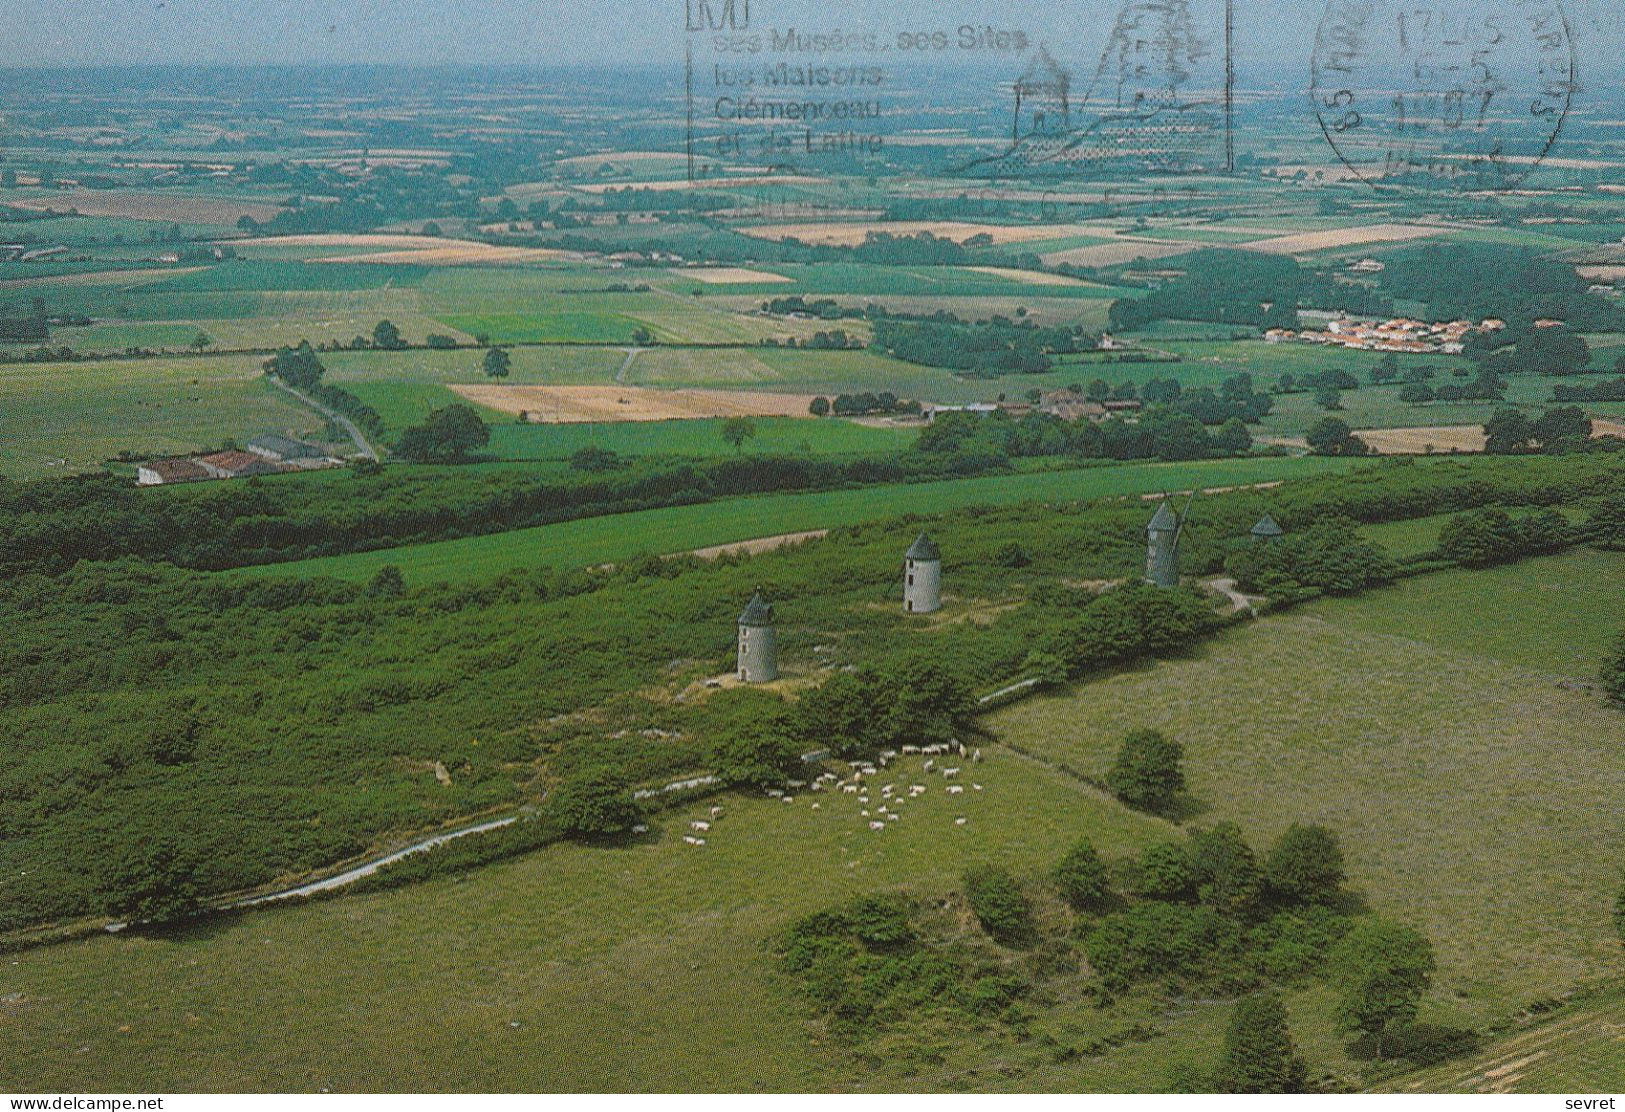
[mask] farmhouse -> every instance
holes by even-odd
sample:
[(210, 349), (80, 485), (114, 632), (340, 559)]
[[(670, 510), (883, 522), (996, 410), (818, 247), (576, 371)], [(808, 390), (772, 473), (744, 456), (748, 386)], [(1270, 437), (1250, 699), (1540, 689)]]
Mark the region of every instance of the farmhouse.
[(210, 472), (190, 459), (175, 458), (156, 460), (140, 465), (137, 469), (137, 485), (142, 486), (151, 486), (207, 480), (214, 478)]
[(195, 462), (214, 478), (227, 479), (256, 475), (273, 474), (279, 472), (277, 466), (266, 459), (254, 453), (236, 450), (229, 450), (195, 458)]
[(741, 682), (752, 684), (770, 682), (778, 678), (776, 633), (773, 607), (765, 601), (759, 589), (752, 597), (738, 619), (738, 677)]
[(326, 459), (326, 453), (316, 446), (276, 434), (268, 434), (249, 441), (246, 446), (247, 451), (272, 462), (319, 461)]

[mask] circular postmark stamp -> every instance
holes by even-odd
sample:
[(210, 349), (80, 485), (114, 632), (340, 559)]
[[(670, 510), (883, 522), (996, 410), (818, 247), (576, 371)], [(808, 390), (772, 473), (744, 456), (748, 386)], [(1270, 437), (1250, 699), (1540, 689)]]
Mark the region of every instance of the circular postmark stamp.
[(1422, 179), (1449, 182), (1463, 189), (1511, 189), (1542, 163), (1559, 138), (1575, 92), (1577, 57), (1571, 26), (1559, 0), (1330, 0), (1317, 32), (1312, 67), (1311, 96), (1320, 127), (1339, 160), (1358, 178), (1373, 184)]

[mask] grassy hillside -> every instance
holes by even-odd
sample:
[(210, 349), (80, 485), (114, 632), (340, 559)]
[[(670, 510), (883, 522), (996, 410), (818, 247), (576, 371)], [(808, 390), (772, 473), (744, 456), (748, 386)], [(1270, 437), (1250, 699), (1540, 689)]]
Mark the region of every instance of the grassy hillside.
[(1432, 937), (1440, 953), (1440, 988), (1434, 1004), (1443, 1016), (1483, 1021), (1617, 968), (1619, 947), (1607, 918), (1618, 869), (1614, 827), (1597, 806), (1625, 791), (1625, 775), (1614, 755), (1625, 738), (1625, 716), (1593, 696), (1556, 687), (1563, 676), (1593, 677), (1625, 599), (1625, 556), (1581, 551), (1486, 573), (1452, 573), (1423, 578), (1359, 599), (1323, 603), (1238, 630), (1177, 663), (1125, 672), (1061, 696), (1036, 699), (992, 716), (996, 735), (1036, 755), (1098, 776), (1105, 769), (1124, 730), (1155, 726), (1184, 741), (1200, 822), (1229, 819), (1270, 834), (1304, 814), (1343, 832), (1355, 881), (1381, 913), (1414, 922)]

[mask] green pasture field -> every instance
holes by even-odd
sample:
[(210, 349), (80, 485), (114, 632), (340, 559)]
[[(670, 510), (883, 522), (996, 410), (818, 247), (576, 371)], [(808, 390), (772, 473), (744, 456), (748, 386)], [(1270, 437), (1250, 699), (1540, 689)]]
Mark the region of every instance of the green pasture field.
[(1616, 985), (1585, 995), (1552, 1017), (1537, 1021), (1460, 1059), (1401, 1077), (1380, 1087), (1378, 1091), (1401, 1093), (1508, 1093), (1531, 1094), (1588, 1093), (1617, 1087), (1617, 1079), (1625, 1074), (1625, 1041), (1619, 1037), (1625, 1026), (1625, 990)]
[(319, 436), (327, 426), (323, 418), (265, 381), (255, 357), (169, 358), (65, 364), (14, 364), (0, 366), (0, 473), (17, 480), (99, 470), (104, 461), (126, 451), (149, 457), (183, 453), (233, 440), (241, 443), (261, 433), (278, 432), (301, 437)]
[(514, 568), (587, 566), (624, 560), (639, 554), (664, 554), (911, 513), (936, 513), (968, 506), (1013, 504), (1032, 501), (1067, 501), (1262, 482), (1351, 469), (1359, 464), (1348, 459), (1270, 458), (1173, 464), (1132, 464), (823, 492), (757, 496), (566, 522), (520, 531), (243, 569), (224, 574), (322, 576), (365, 581), (386, 563), (400, 567), (410, 581), (468, 581), (488, 578)]
[[(937, 787), (908, 805), (894, 829), (873, 834), (852, 803), (828, 795), (817, 812), (805, 795), (790, 806), (756, 796), (731, 797), (702, 850), (680, 842), (688, 820), (706, 812), (697, 805), (657, 817), (650, 838), (615, 848), (561, 844), (459, 878), (324, 903), (255, 912), (190, 932), (109, 937), (12, 954), (0, 981), (22, 1003), (8, 1006), (8, 1053), (0, 1062), (0, 1085), (16, 1090), (176, 1089), (677, 1091), (681, 1090), (1160, 1089), (1167, 1079), (1170, 1048), (1211, 1058), (1229, 1009), (1225, 1004), (1190, 1004), (1166, 1010), (1135, 996), (1108, 1011), (1079, 995), (1038, 1011), (1033, 1038), (1019, 1043), (997, 1029), (962, 1024), (896, 1035), (874, 1056), (821, 1035), (792, 985), (773, 970), (768, 944), (795, 917), (875, 890), (895, 890), (928, 901), (953, 891), (967, 862), (1001, 860), (1034, 879), (1077, 837), (1088, 835), (1106, 853), (1123, 856), (1172, 833), (1166, 823), (1128, 811), (1063, 775), (998, 752), (975, 769), (984, 791), (960, 802)], [(1122, 1033), (1139, 1022), (1167, 1035), (1061, 1064), (1054, 1048)]]
[[(187, 350), (200, 331), (207, 331), (189, 323), (149, 322), (101, 322), (85, 327), (53, 327), (50, 343), (52, 347), (69, 347), (79, 353), (117, 353), (133, 347), (151, 350)], [(23, 347), (35, 345), (17, 345)]]
[(1125, 730), (1159, 728), (1184, 744), (1197, 823), (1231, 819), (1267, 838), (1294, 819), (1320, 821), (1341, 832), (1353, 883), (1378, 913), (1413, 923), (1433, 939), (1441, 968), (1426, 1013), (1442, 1021), (1489, 1022), (1617, 968), (1619, 947), (1608, 917), (1618, 878), (1616, 825), (1601, 804), (1625, 792), (1625, 770), (1614, 757), (1625, 738), (1625, 716), (1594, 695), (1557, 687), (1561, 675), (1594, 675), (1625, 600), (1625, 555), (1581, 551), (1489, 572), (1446, 573), (1354, 599), (1326, 602), (1247, 625), (1171, 664), (1133, 669), (995, 713), (988, 722), (998, 738), (1042, 758), (1099, 776)]
[[(651, 456), (715, 457), (735, 455), (735, 449), (720, 436), (724, 421), (715, 419), (589, 424), (520, 424), (510, 422), (492, 426), (488, 453), (506, 460), (562, 460), (589, 446), (607, 449), (626, 457)], [(829, 456), (852, 455), (876, 456), (904, 450), (918, 437), (918, 428), (867, 427), (847, 419), (777, 418), (753, 418), (755, 436), (746, 443), (748, 452)]]

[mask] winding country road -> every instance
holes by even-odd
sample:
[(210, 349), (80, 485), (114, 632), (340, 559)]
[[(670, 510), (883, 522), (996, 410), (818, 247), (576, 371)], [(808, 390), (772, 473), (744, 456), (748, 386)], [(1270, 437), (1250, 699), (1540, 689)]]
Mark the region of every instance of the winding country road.
[(379, 459), (378, 453), (370, 444), (354, 422), (286, 383), (274, 375), (266, 375), (270, 382), (315, 410), (341, 428), (350, 436), (358, 450), (358, 455), (375, 461)]

